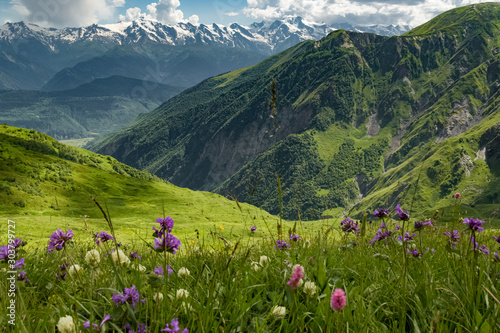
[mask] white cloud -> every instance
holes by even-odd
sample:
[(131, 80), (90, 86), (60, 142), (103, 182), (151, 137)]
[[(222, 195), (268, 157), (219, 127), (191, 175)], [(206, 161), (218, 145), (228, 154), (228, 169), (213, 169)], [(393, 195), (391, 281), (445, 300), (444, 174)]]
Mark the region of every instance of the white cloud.
[(199, 24), (199, 19), (198, 15), (193, 15), (188, 18), (188, 22), (196, 26), (197, 25)]
[(42, 0), (38, 1), (30, 0), (11, 0), (12, 10), (23, 20), (46, 26), (56, 27), (79, 26), (88, 25), (99, 22), (101, 20), (108, 20), (113, 18), (116, 7), (125, 5), (125, 0), (80, 0), (76, 1), (72, 0)]
[(231, 17), (237, 16), (240, 14), (237, 12), (225, 12), (224, 15)]
[[(152, 3), (146, 6), (147, 12), (142, 12), (140, 8), (136, 7), (127, 9), (126, 14), (124, 15), (120, 15), (119, 18), (122, 21), (131, 21), (137, 19), (141, 17), (152, 20), (156, 20), (161, 22), (165, 24), (175, 24), (179, 22), (186, 22), (183, 12), (177, 8), (181, 5), (179, 0), (160, 0), (156, 3)], [(199, 18), (197, 15), (192, 15), (186, 20), (193, 24), (198, 24)]]
[(423, 23), (443, 12), (458, 7), (476, 3), (486, 2), (489, 0), (247, 0), (247, 5), (243, 10), (244, 14), (255, 19), (261, 19), (266, 20), (282, 18), (288, 16), (301, 16), (308, 20), (319, 22), (334, 23), (346, 22), (359, 25), (366, 24), (408, 24), (415, 26)]

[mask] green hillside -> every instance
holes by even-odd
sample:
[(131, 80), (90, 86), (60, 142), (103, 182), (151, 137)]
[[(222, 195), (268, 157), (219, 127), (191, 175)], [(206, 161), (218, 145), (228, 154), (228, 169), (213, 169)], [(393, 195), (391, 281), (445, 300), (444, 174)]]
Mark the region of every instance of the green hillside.
[(66, 146), (42, 133), (8, 126), (0, 125), (0, 217), (14, 219), (17, 223), (17, 237), (40, 239), (45, 242), (48, 235), (57, 228), (73, 228), (77, 233), (84, 232), (84, 215), (88, 216), (88, 231), (108, 230), (101, 213), (91, 198), (94, 197), (103, 207), (107, 208), (119, 233), (129, 237), (136, 232), (143, 236), (150, 235), (151, 226), (158, 217), (167, 214), (173, 218), (181, 235), (195, 236), (194, 229), (206, 230), (223, 227), (229, 239), (232, 233), (247, 231), (250, 225), (257, 225), (263, 232), (265, 228), (264, 220), (274, 228), (276, 219), (260, 209), (242, 203), (239, 207), (235, 202), (209, 192), (196, 192), (169, 184), (146, 172), (137, 170), (120, 163), (110, 157), (101, 156), (82, 149)]
[(126, 126), (142, 113), (146, 113), (157, 107), (163, 102), (185, 89), (121, 76), (113, 76), (105, 79), (98, 79), (71, 90), (52, 92), (29, 91), (15, 90), (0, 91), (0, 123), (7, 123), (8, 125), (41, 131), (57, 139), (70, 139), (83, 138), (110, 133)]
[[(93, 143), (92, 148), (101, 153), (111, 155), (123, 162), (148, 171), (177, 185), (235, 195), (240, 200), (258, 205), (276, 214), (279, 208), (276, 174), (281, 178), (284, 215), (290, 219), (316, 219), (333, 206), (337, 211), (354, 208), (356, 213), (382, 205), (392, 207), (399, 203), (414, 207), (421, 217), (426, 212), (452, 204), (450, 197), (457, 191), (463, 191), (462, 209), (497, 218), (499, 213), (491, 206), (498, 203), (497, 179), (498, 155), (495, 149), (498, 135), (500, 54), (500, 34), (497, 28), (500, 21), (500, 3), (486, 3), (456, 9), (443, 14), (402, 36), (388, 37), (337, 30), (320, 41), (307, 41), (253, 66), (207, 80), (173, 98), (156, 110), (139, 118), (128, 128)], [(276, 113), (271, 108), (271, 82), (275, 79), (277, 92)]]

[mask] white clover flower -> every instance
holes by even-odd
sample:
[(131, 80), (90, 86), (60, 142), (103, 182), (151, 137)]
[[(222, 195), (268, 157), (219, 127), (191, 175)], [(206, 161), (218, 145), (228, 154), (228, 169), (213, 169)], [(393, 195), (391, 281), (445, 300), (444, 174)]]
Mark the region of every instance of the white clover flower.
[(256, 262), (252, 262), (251, 264), (251, 268), (255, 271), (261, 270), (260, 269), (260, 267), (258, 263)]
[(116, 266), (117, 265), (122, 265), (127, 266), (130, 264), (130, 260), (127, 255), (124, 254), (122, 250), (118, 250), (118, 253), (117, 251), (113, 251), (112, 254), (112, 259)]
[(85, 261), (91, 266), (95, 267), (100, 261), (100, 255), (98, 251), (94, 249), (89, 251), (88, 251), (85, 257)]
[(139, 264), (133, 264), (131, 267), (136, 270), (141, 272), (145, 272), (146, 271), (146, 267), (143, 266)]
[(304, 285), (304, 291), (307, 295), (308, 297), (312, 298), (316, 292), (317, 287), (316, 287), (315, 283), (311, 281), (306, 281)]
[(176, 298), (178, 299), (185, 298), (189, 297), (189, 292), (187, 290), (183, 289), (178, 289), (180, 290), (177, 290), (176, 294)]
[(178, 277), (183, 278), (184, 278), (190, 275), (190, 271), (186, 268), (185, 267), (181, 267), (178, 271)]
[(286, 313), (286, 308), (284, 307), (278, 306), (274, 306), (271, 311), (271, 317), (274, 319), (282, 319), (285, 317)]
[(157, 292), (153, 297), (154, 301), (157, 302), (161, 302), (163, 299), (163, 294), (161, 292)]
[(68, 269), (68, 273), (72, 278), (77, 276), (79, 271), (83, 269), (78, 265), (77, 264), (70, 266)]
[(268, 264), (269, 260), (267, 256), (263, 255), (264, 256), (260, 256), (260, 260), (259, 262), (261, 266), (264, 266)]
[(59, 320), (57, 326), (58, 330), (62, 333), (71, 333), (75, 332), (75, 325), (72, 317), (68, 315), (69, 316), (61, 317)]

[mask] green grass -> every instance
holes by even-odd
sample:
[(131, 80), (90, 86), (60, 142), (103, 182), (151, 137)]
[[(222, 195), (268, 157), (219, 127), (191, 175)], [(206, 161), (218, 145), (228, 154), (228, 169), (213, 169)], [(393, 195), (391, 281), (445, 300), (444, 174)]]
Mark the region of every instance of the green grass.
[[(96, 246), (90, 234), (76, 233), (72, 244), (67, 243), (62, 251), (47, 253), (43, 247), (30, 244), (18, 250), (17, 258), (25, 258), (24, 271), (29, 282), (17, 281), (15, 332), (50, 332), (55, 330), (60, 318), (70, 316), (79, 332), (86, 320), (99, 324), (108, 313), (111, 318), (103, 327), (104, 331), (120, 332), (128, 322), (134, 330), (138, 323), (145, 324), (150, 332), (158, 332), (175, 318), (191, 332), (337, 332), (345, 331), (360, 332), (496, 332), (500, 330), (498, 293), (500, 288), (500, 262), (494, 262), (494, 255), (471, 250), (469, 243), (470, 233), (458, 219), (446, 229), (442, 227), (428, 227), (422, 231), (422, 245), (417, 236), (406, 244), (395, 239), (401, 231), (395, 231), (396, 220), (385, 220), (388, 227), (396, 232), (386, 240), (367, 245), (378, 227), (378, 222), (366, 225), (358, 236), (342, 233), (338, 221), (328, 230), (312, 231), (304, 225), (297, 225), (297, 233), (303, 235), (300, 241), (291, 243), (290, 250), (276, 251), (275, 246), (276, 232), (258, 229), (255, 236), (248, 230), (229, 244), (221, 239), (227, 238), (227, 229), (204, 230), (187, 238), (181, 237), (182, 244), (177, 254), (154, 252), (147, 244), (154, 242), (149, 229), (139, 232), (145, 239), (116, 237), (125, 253), (137, 251), (142, 258), (123, 265), (116, 264), (105, 254), (116, 246), (112, 241)], [(145, 302), (134, 307), (130, 303), (116, 304), (111, 297), (134, 285)], [(340, 312), (332, 311), (329, 299), (336, 288), (346, 292), (346, 305)], [(295, 265), (302, 265), (304, 280), (296, 291), (287, 286)], [(476, 236), (479, 246), (487, 245), (493, 253), (499, 245), (492, 238), (492, 230), (486, 230)], [(82, 267), (78, 274), (66, 275), (64, 280), (58, 279), (56, 273), (64, 274), (60, 266), (65, 263)], [(444, 230), (459, 230), (460, 240), (455, 248), (449, 247)], [(153, 274), (154, 267), (165, 267), (168, 262), (174, 273), (167, 278)], [(94, 265), (85, 259), (86, 252), (93, 249), (100, 252), (100, 262)], [(275, 305), (286, 308), (284, 319), (272, 314)], [(3, 315), (0, 319), (0, 330), (13, 331)], [(406, 253), (405, 248), (417, 250), (424, 255), (416, 258)], [(313, 295), (304, 290), (305, 282), (314, 282)], [(176, 222), (172, 234), (178, 237), (183, 226)], [(6, 308), (11, 298), (5, 296), (0, 299), (0, 306)], [(0, 279), (1, 290), (8, 290), (8, 280)], [(182, 267), (189, 269), (190, 275), (178, 276)], [(179, 289), (187, 290), (188, 295), (177, 297)], [(55, 222), (66, 231), (67, 224), (60, 220)], [(163, 294), (163, 301), (153, 300), (157, 293)], [(266, 256), (269, 260), (260, 264), (261, 256)], [(108, 226), (101, 225), (102, 230), (109, 232)], [(0, 262), (0, 269), (7, 266)], [(136, 269), (140, 264), (144, 271)]]

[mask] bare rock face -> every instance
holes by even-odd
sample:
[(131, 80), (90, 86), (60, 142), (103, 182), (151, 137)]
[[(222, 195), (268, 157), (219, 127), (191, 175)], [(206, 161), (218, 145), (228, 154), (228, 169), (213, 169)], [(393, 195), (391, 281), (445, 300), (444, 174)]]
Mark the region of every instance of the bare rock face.
[(471, 106), (469, 103), (468, 99), (463, 99), (463, 100), (455, 104), (454, 108), (450, 112), (447, 125), (443, 129), (438, 137), (437, 136), (436, 142), (438, 143), (448, 138), (454, 137), (459, 135), (481, 122), (482, 118), (481, 114), (471, 115)]
[(466, 177), (470, 177), (471, 173), (473, 170), (475, 166), (475, 164), (473, 161), (471, 156), (465, 154), (460, 158), (459, 163), (462, 169), (464, 170)]

